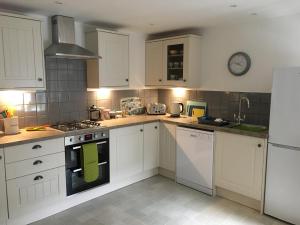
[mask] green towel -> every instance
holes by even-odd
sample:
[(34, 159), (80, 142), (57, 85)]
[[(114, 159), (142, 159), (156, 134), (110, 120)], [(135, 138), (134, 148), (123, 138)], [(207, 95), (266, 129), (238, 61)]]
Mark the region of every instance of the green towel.
[(83, 147), (82, 155), (81, 160), (82, 158), (82, 164), (84, 176), (84, 179), (87, 183), (95, 181), (99, 176), (98, 161), (98, 155), (97, 144), (95, 143), (92, 143), (88, 144), (84, 144)]

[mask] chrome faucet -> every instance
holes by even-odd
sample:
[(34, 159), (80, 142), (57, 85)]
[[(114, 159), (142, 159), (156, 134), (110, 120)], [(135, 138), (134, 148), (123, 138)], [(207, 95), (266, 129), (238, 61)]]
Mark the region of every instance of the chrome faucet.
[(247, 103), (248, 109), (250, 108), (250, 102), (248, 98), (244, 96), (240, 98), (239, 103), (239, 112), (237, 117), (235, 113), (234, 116), (234, 121), (237, 122), (238, 125), (240, 125), (242, 120), (243, 122), (246, 118), (246, 115), (244, 114), (242, 119), (241, 114), (241, 106), (244, 99)]

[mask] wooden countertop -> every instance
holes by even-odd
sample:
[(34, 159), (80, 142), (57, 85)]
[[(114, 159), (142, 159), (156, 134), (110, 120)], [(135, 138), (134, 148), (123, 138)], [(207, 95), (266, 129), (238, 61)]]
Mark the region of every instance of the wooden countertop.
[[(268, 132), (255, 132), (245, 131), (224, 127), (211, 126), (211, 125), (198, 124), (196, 118), (188, 117), (172, 118), (167, 115), (140, 115), (138, 116), (129, 116), (125, 118), (113, 119), (109, 120), (101, 121), (101, 124), (106, 127), (99, 129), (112, 129), (129, 126), (141, 124), (161, 121), (162, 122), (171, 123), (179, 126), (183, 126), (197, 129), (201, 129), (215, 131), (220, 131), (232, 133), (242, 135), (251, 136), (261, 138), (268, 138)], [(93, 128), (86, 130), (79, 130), (67, 133), (48, 127), (46, 131), (28, 131), (21, 129), (19, 134), (13, 135), (0, 135), (0, 148), (7, 146), (22, 144), (55, 138), (75, 135), (88, 132), (94, 132), (100, 128)]]

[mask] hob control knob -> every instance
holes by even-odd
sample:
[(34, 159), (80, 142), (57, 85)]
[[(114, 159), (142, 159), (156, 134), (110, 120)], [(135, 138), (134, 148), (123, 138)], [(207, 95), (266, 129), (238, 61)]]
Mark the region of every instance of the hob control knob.
[(104, 133), (102, 133), (102, 137), (105, 137), (107, 135)]
[(94, 137), (95, 139), (98, 138), (98, 134), (94, 134)]
[(69, 141), (72, 142), (73, 142), (73, 138), (70, 138)]

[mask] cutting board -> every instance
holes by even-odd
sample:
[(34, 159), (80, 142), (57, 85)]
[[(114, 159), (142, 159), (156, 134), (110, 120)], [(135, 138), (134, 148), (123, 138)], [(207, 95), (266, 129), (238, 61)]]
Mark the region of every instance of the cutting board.
[[(205, 102), (196, 101), (192, 101), (188, 100), (187, 103), (187, 108), (186, 115), (189, 116), (193, 116), (198, 117), (206, 115), (207, 107), (207, 103)], [(194, 109), (194, 114), (193, 112)]]

